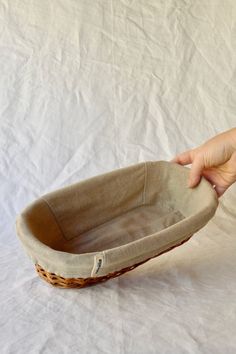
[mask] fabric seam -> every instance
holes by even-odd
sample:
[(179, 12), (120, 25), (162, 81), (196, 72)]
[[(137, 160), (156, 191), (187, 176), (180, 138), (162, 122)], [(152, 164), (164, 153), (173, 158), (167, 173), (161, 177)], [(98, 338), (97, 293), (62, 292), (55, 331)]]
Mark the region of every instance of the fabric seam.
[(54, 218), (55, 221), (64, 239), (64, 240), (68, 241), (61, 226), (60, 225), (54, 211), (53, 210), (51, 206), (47, 200), (42, 197), (40, 198), (45, 202)]

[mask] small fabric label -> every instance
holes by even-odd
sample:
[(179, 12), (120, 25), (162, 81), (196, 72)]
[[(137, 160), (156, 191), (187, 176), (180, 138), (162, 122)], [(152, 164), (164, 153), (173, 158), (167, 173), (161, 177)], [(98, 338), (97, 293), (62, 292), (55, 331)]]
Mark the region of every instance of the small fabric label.
[(99, 273), (104, 264), (105, 257), (104, 253), (99, 253), (94, 256), (94, 264), (91, 274), (92, 277), (94, 277), (98, 276)]

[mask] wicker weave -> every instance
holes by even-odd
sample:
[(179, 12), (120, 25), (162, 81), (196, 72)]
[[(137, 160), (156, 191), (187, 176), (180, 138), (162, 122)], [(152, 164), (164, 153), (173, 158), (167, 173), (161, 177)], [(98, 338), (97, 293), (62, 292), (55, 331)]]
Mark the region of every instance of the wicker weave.
[(40, 277), (52, 285), (56, 287), (63, 288), (78, 288), (87, 287), (102, 282), (106, 281), (112, 278), (114, 278), (134, 269), (135, 268), (151, 259), (161, 255), (162, 254), (167, 252), (174, 248), (179, 246), (188, 241), (191, 237), (190, 237), (178, 244), (160, 253), (153, 257), (149, 258), (142, 262), (136, 264), (129, 267), (124, 268), (119, 271), (107, 274), (108, 275), (98, 277), (80, 278), (65, 278), (60, 276), (53, 273), (48, 272), (45, 270), (38, 264), (35, 265), (37, 271)]

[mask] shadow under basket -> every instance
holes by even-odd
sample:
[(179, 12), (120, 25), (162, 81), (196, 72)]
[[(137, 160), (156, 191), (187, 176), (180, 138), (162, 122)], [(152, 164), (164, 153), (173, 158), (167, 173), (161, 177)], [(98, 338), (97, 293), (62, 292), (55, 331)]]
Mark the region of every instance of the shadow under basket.
[(27, 253), (35, 264), (37, 272), (42, 279), (55, 286), (65, 288), (79, 288), (99, 283), (121, 275), (154, 258), (186, 242), (193, 234), (206, 225), (215, 213), (218, 205), (218, 199), (215, 191), (207, 180), (203, 178), (198, 186), (193, 189), (187, 187), (189, 168), (165, 161), (147, 161), (108, 172), (71, 185), (47, 194), (41, 197), (29, 205), (17, 218), (16, 225), (17, 233)]

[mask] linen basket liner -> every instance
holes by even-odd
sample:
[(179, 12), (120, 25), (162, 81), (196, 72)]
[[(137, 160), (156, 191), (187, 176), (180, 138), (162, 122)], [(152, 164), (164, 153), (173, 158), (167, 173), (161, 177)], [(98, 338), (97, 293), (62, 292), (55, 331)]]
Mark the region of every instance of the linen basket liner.
[(47, 194), (30, 204), (17, 218), (16, 224), (17, 232), (27, 253), (35, 264), (39, 264), (46, 270), (66, 278), (75, 278), (100, 277), (133, 265), (155, 256), (187, 239), (206, 224), (214, 214), (218, 205), (218, 197), (210, 184), (204, 177), (196, 188), (192, 189), (187, 187), (189, 168), (164, 161), (147, 161), (119, 169), (90, 178)]

